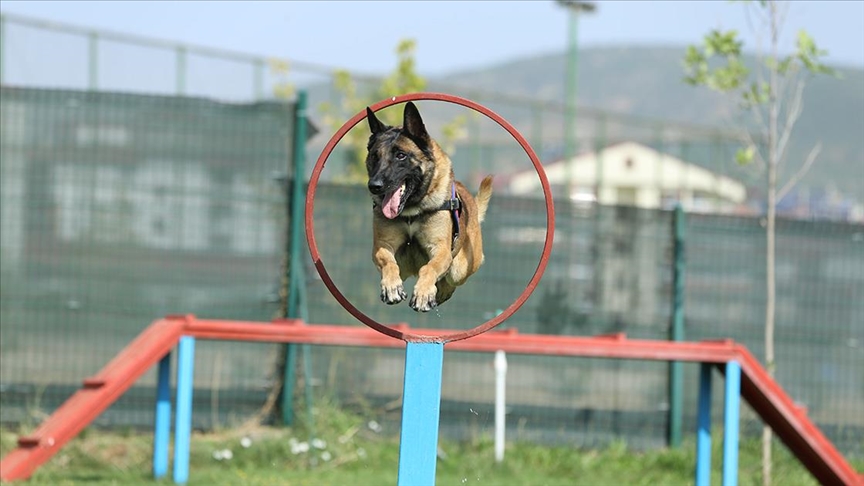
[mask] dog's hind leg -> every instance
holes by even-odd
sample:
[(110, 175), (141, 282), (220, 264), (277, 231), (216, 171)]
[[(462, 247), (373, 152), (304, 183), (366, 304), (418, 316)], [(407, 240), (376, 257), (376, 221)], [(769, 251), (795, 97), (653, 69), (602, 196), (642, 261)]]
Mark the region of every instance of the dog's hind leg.
[(437, 290), (435, 299), (438, 305), (442, 304), (448, 300), (453, 294), (455, 292), (456, 286), (449, 282), (448, 278), (443, 278), (436, 283)]

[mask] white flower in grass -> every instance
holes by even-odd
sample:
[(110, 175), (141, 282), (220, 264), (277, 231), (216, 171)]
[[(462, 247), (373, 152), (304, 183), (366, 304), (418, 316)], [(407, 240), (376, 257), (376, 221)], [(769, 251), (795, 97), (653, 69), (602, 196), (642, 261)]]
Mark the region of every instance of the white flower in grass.
[(249, 448), (252, 444), (252, 440), (248, 437), (242, 437), (240, 441), (240, 445), (244, 448)]
[(330, 452), (328, 451), (324, 451), (321, 455), (321, 459), (326, 462), (330, 461), (332, 458), (332, 456)]
[(306, 442), (296, 442), (293, 444), (291, 444), (291, 452), (295, 455), (308, 452), (310, 448), (309, 444)]
[(229, 449), (223, 449), (221, 450), (215, 450), (212, 454), (213, 458), (218, 461), (229, 460), (233, 458), (233, 452)]
[(319, 438), (316, 438), (312, 439), (311, 444), (312, 446), (318, 449), (324, 449), (328, 446), (327, 445), (325, 441)]

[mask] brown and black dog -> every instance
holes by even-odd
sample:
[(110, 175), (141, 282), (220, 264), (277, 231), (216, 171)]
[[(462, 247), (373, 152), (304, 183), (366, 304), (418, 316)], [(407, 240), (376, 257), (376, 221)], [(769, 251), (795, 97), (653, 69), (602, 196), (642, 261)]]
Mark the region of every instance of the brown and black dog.
[(373, 261), (382, 274), (380, 299), (387, 304), (397, 304), (407, 297), (402, 281), (410, 276), (418, 277), (409, 305), (415, 311), (426, 312), (448, 300), (456, 289), (481, 267), (484, 259), (480, 224), (483, 220), (492, 192), (492, 176), (486, 176), (475, 199), (463, 184), (455, 180), (450, 159), (429, 135), (415, 105), (409, 101), (405, 106), (402, 127), (388, 126), (379, 121), (372, 110), (367, 107), (367, 119), (371, 133), (367, 149), (366, 167), (369, 178), (368, 187), (373, 199)]

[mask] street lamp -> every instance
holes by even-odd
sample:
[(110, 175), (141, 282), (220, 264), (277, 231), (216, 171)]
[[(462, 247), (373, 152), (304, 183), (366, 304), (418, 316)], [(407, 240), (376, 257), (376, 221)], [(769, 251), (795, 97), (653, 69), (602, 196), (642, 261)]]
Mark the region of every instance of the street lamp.
[(575, 155), (575, 144), (576, 140), (575, 133), (576, 107), (578, 46), (578, 37), (577, 33), (578, 17), (580, 12), (590, 13), (596, 11), (596, 6), (594, 2), (575, 0), (556, 0), (559, 5), (567, 9), (569, 13), (568, 29), (569, 45), (565, 91), (566, 112), (565, 117), (565, 149), (564, 156), (567, 198), (572, 198), (573, 185), (572, 169), (569, 162)]

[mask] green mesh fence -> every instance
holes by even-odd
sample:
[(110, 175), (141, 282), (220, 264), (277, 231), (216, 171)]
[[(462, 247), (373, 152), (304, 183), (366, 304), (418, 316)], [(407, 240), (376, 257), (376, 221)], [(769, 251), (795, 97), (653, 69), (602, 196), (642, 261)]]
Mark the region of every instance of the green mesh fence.
[[(153, 320), (167, 313), (194, 313), (202, 316), (268, 320), (277, 313), (285, 233), (284, 190), (277, 177), (288, 173), (293, 107), (284, 104), (226, 105), (200, 99), (2, 88), (2, 289), (0, 305), (2, 320), (2, 421), (25, 421), (63, 401), (83, 378), (95, 372)], [(242, 393), (266, 391), (267, 375), (257, 373), (257, 362), (263, 355), (260, 346), (208, 344), (199, 358), (202, 381)], [(148, 423), (153, 399), (141, 390), (154, 386), (155, 373), (150, 371), (133, 391), (100, 420), (104, 423)]]
[[(862, 454), (864, 388), (862, 339), (864, 276), (864, 228), (854, 225), (781, 220), (778, 227), (777, 379), (843, 452)], [(557, 205), (556, 245), (544, 279), (520, 312), (504, 324), (524, 332), (585, 335), (624, 332), (631, 338), (668, 339), (671, 308), (671, 212), (621, 207)], [(668, 421), (668, 369), (665, 363), (510, 355), (508, 382), (508, 438), (546, 441), (592, 446), (623, 438), (634, 448), (664, 445)], [(345, 208), (368, 205), (363, 188), (321, 187), (316, 215), (322, 258), (340, 289), (362, 310), (383, 322), (408, 322), (415, 326), (467, 328), (488, 319), (521, 291), (540, 254), (544, 213), (540, 201), (494, 195), (484, 227), (486, 265), (437, 312), (418, 316), (404, 306), (393, 308), (378, 303), (378, 280), (369, 258), (370, 231), (366, 222)], [(712, 215), (689, 215), (686, 229), (685, 335), (688, 340), (732, 338), (748, 346), (757, 357), (763, 355), (765, 233), (758, 219)], [(493, 432), (494, 372), (490, 355), (448, 353), (445, 362), (441, 430), (464, 439)], [(350, 403), (397, 403), (401, 393), (402, 355), (392, 351), (366, 351), (361, 356), (347, 350), (331, 351), (317, 350), (316, 375), (325, 377), (322, 386)], [(312, 321), (352, 324), (354, 319), (335, 304), (320, 282), (310, 283), (310, 313)], [(699, 366), (685, 365), (683, 424), (685, 432), (694, 433)], [(756, 436), (762, 423), (745, 405), (743, 431)], [(398, 426), (398, 407), (388, 414), (394, 431)], [(720, 401), (715, 401), (715, 416), (722, 414)], [(722, 396), (721, 382), (713, 395)]]
[[(0, 422), (34, 423), (51, 411), (153, 320), (169, 313), (191, 313), (210, 318), (268, 320), (280, 312), (286, 225), (284, 177), (290, 170), (293, 106), (279, 103), (225, 104), (199, 99), (4, 87), (2, 91), (0, 308)], [(864, 229), (860, 225), (782, 220), (778, 226), (777, 378), (844, 453), (861, 454), (864, 425)], [(667, 339), (671, 309), (671, 211), (558, 203), (556, 241), (545, 278), (521, 311), (503, 325), (524, 332), (584, 335), (625, 331), (632, 338)], [(495, 315), (521, 292), (537, 265), (545, 231), (544, 205), (539, 198), (518, 198), (496, 192), (484, 224), (486, 265), (438, 311), (418, 316), (406, 306), (383, 306), (378, 300), (379, 279), (370, 258), (369, 200), (363, 187), (321, 183), (316, 201), (316, 234), (324, 264), (339, 287), (361, 310), (381, 321), (430, 328), (469, 328)], [(508, 438), (591, 446), (619, 438), (638, 448), (664, 445), (668, 416), (666, 363), (510, 355), (508, 386)], [(685, 328), (687, 340), (732, 337), (761, 356), (764, 300), (764, 231), (758, 219), (711, 215), (688, 215)], [(259, 413), (276, 381), (279, 355), (277, 345), (202, 342), (196, 355), (195, 427), (232, 425)], [(309, 384), (318, 396), (330, 396), (396, 431), (402, 382), (403, 355), (397, 350), (313, 347)], [(494, 381), (491, 355), (448, 352), (445, 360), (441, 428), (448, 437), (469, 438), (492, 434)], [(99, 424), (149, 425), (152, 420), (154, 373), (150, 372), (99, 420)], [(310, 322), (359, 326), (331, 297), (311, 266), (306, 271)], [(476, 190), (479, 177), (496, 168), (470, 166), (484, 147), (467, 145), (456, 150), (457, 174)], [(685, 368), (684, 428), (692, 434), (696, 407), (696, 365)], [(745, 409), (744, 433), (754, 433), (761, 423)]]

